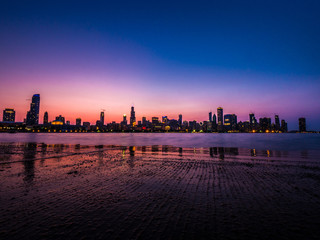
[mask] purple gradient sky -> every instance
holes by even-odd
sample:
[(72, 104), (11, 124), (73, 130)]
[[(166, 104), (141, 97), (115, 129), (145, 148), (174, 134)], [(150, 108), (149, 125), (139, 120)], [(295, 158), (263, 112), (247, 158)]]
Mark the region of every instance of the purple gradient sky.
[[(288, 121), (289, 129), (298, 129), (298, 117), (303, 116), (307, 118), (308, 129), (320, 130), (320, 67), (319, 47), (316, 43), (320, 38), (319, 29), (314, 21), (317, 16), (313, 6), (302, 8), (299, 4), (290, 10), (299, 13), (298, 17), (289, 12), (285, 12), (285, 0), (282, 8), (273, 10), (273, 18), (245, 8), (240, 9), (238, 15), (226, 5), (209, 5), (194, 9), (186, 3), (185, 10), (174, 6), (160, 6), (146, 5), (144, 10), (139, 4), (133, 12), (124, 10), (133, 6), (109, 6), (109, 11), (114, 13), (110, 16), (96, 4), (87, 9), (85, 4), (80, 3), (73, 12), (71, 4), (62, 7), (60, 2), (53, 6), (44, 4), (37, 5), (7, 4), (0, 23), (1, 34), (0, 45), (0, 109), (11, 108), (16, 109), (16, 121), (23, 121), (27, 111), (33, 94), (40, 93), (41, 97), (40, 115), (42, 120), (44, 111), (48, 111), (50, 121), (60, 114), (73, 123), (77, 117), (93, 123), (97, 120), (101, 109), (106, 109), (106, 122), (121, 121), (123, 113), (129, 115), (130, 107), (134, 103), (137, 118), (167, 115), (168, 117), (177, 119), (179, 114), (183, 114), (183, 120), (207, 121), (209, 110), (216, 112), (217, 107), (222, 106), (225, 113), (235, 113), (241, 121), (248, 120), (248, 113), (254, 112), (257, 118), (266, 116), (274, 118), (274, 114), (279, 114), (280, 118)], [(220, 10), (213, 20), (209, 8)], [(248, 18), (243, 25), (237, 23), (244, 15)], [(258, 11), (262, 7), (249, 4)], [(281, 23), (285, 28), (276, 29)], [(190, 14), (195, 14), (192, 19), (187, 18)], [(287, 18), (282, 19), (281, 14), (285, 14)], [(263, 7), (275, 7), (271, 4)], [(215, 22), (220, 19), (220, 25)]]

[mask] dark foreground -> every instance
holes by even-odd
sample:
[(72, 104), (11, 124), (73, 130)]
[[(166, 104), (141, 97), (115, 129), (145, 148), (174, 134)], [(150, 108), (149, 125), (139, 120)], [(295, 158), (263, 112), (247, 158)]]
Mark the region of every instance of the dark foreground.
[(320, 239), (320, 169), (319, 152), (313, 151), (292, 152), (270, 151), (257, 151), (253, 149), (221, 148), (177, 148), (165, 146), (139, 147), (82, 146), (78, 145), (12, 144), (0, 144), (0, 239), (185, 239)]

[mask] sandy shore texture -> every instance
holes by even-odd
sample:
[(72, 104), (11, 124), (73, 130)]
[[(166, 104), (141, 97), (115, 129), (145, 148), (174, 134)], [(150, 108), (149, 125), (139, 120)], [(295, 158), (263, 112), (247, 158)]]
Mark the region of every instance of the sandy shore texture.
[(254, 149), (222, 148), (178, 148), (167, 146), (130, 147), (110, 146), (52, 145), (30, 143), (26, 144), (7, 144), (0, 144), (0, 239), (195, 239), (320, 239), (320, 163), (319, 152), (313, 151), (258, 151)]

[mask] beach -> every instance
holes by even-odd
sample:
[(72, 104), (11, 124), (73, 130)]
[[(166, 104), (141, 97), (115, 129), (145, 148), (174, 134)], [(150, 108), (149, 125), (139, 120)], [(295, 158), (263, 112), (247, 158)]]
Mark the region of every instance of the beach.
[(167, 146), (120, 146), (67, 144), (21, 143), (2, 143), (1, 147), (0, 172), (0, 239), (7, 239), (157, 239), (286, 239), (293, 238), (316, 239), (320, 236), (319, 224), (320, 208), (320, 166), (317, 151), (277, 151), (221, 147), (203, 148), (186, 148)]

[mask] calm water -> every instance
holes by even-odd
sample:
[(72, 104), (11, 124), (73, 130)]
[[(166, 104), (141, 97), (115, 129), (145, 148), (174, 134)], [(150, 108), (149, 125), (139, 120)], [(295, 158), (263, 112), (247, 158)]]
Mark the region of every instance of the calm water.
[(291, 151), (295, 150), (299, 151), (304, 150), (320, 150), (320, 134), (233, 134), (208, 134), (204, 133), (200, 134), (168, 133), (50, 133), (15, 133), (17, 134), (2, 133), (0, 136), (0, 142), (19, 142), (21, 143), (30, 142), (52, 144), (70, 144), (93, 145), (103, 144), (106, 145), (139, 146), (164, 145), (169, 145), (177, 147), (231, 147), (266, 150), (286, 150)]

